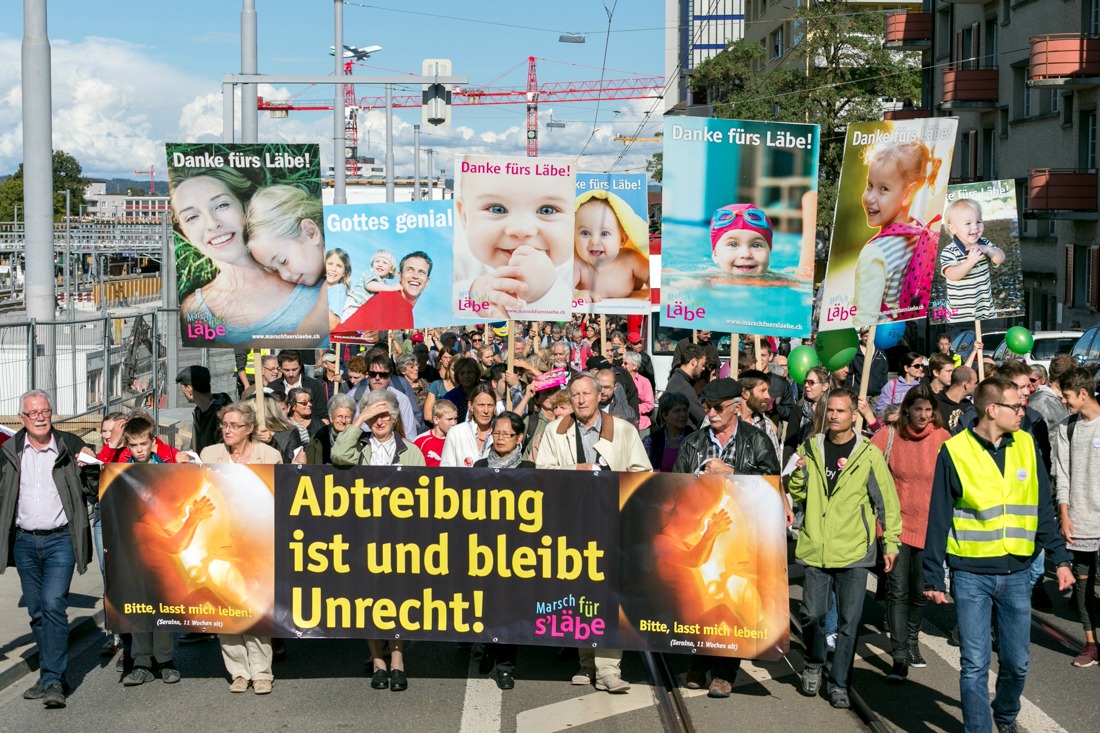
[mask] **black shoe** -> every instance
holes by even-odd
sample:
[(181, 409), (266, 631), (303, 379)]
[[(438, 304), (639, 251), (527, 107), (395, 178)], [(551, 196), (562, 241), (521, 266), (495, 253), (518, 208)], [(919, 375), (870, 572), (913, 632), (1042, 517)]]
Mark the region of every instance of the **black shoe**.
[(389, 687), (391, 691), (405, 691), (408, 687), (408, 683), (406, 675), (403, 670), (393, 669), (390, 674)]
[(954, 647), (960, 647), (959, 631), (957, 623), (952, 628), (947, 641), (948, 645)]
[(374, 689), (387, 689), (390, 685), (390, 675), (388, 671), (384, 669), (376, 669), (371, 678), (371, 687)]
[(928, 666), (920, 651), (919, 645), (916, 643), (912, 643), (909, 648), (908, 657), (909, 666), (916, 668), (924, 668)]
[(891, 670), (887, 676), (887, 681), (894, 684), (899, 684), (905, 681), (908, 677), (908, 665), (903, 661), (894, 661)]
[(515, 680), (512, 672), (507, 670), (498, 669), (495, 676), (497, 685), (500, 690), (512, 690), (515, 686)]
[(45, 688), (42, 700), (45, 707), (51, 709), (66, 707), (66, 696), (60, 683), (52, 683)]
[(1032, 608), (1036, 610), (1049, 610), (1053, 609), (1053, 602), (1041, 579), (1033, 588), (1031, 596), (1031, 600)]
[(286, 643), (284, 639), (273, 638), (271, 643), (272, 647), (273, 661), (279, 662), (285, 660), (287, 656)]
[(478, 664), (478, 673), (484, 675), (490, 673), (493, 669), (496, 663), (495, 655), (490, 653), (483, 653), (480, 658)]
[(998, 733), (1018, 733), (1018, 729), (1014, 720), (1013, 722), (1004, 724), (998, 723), (997, 728)]
[(45, 694), (45, 689), (37, 681), (33, 686), (24, 691), (23, 696), (24, 699), (33, 700), (39, 700), (43, 698)]

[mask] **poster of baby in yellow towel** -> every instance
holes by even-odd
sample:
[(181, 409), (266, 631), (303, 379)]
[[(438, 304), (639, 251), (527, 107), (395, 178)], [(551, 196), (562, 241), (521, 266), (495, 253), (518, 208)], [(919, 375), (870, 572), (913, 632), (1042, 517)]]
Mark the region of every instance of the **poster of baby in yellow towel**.
[(650, 311), (649, 235), (646, 179), (644, 174), (578, 173), (576, 185), (574, 242), (573, 313), (644, 314)]

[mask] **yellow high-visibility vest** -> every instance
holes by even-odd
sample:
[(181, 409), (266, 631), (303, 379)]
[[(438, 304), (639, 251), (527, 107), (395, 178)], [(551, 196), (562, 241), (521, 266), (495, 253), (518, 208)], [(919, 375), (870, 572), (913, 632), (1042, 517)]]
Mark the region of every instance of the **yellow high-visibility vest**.
[(1013, 434), (1013, 442), (1005, 450), (1005, 469), (1001, 480), (996, 480), (1000, 473), (993, 458), (972, 434), (969, 429), (944, 442), (964, 489), (963, 496), (956, 499), (946, 552), (959, 557), (980, 558), (1002, 557), (1007, 554), (1029, 557), (1033, 554), (1038, 523), (1039, 488), (1034, 444), (1031, 435), (1020, 429)]

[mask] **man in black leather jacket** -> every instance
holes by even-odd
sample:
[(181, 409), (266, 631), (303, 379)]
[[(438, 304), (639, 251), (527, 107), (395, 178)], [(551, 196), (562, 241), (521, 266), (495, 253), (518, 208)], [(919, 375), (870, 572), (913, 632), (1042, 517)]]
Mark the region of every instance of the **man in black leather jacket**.
[[(708, 382), (701, 395), (709, 425), (694, 432), (683, 441), (673, 472), (737, 475), (780, 475), (779, 459), (771, 439), (761, 430), (741, 420), (737, 415), (737, 403), (742, 397), (742, 386), (736, 379), (723, 378)], [(708, 697), (727, 698), (740, 666), (741, 659), (700, 655), (692, 656), (692, 665), (687, 676), (686, 686), (690, 689), (699, 689), (705, 683), (708, 667), (711, 675)], [(785, 504), (786, 523), (789, 527), (794, 518), (789, 506)]]

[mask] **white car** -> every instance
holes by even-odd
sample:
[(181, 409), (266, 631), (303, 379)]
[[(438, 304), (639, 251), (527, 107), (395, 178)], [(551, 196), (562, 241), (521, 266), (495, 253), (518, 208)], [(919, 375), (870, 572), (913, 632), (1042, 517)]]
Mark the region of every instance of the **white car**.
[(1069, 354), (1080, 337), (1082, 332), (1078, 330), (1068, 331), (1039, 331), (1033, 333), (1034, 343), (1031, 351), (1026, 354), (1018, 355), (1009, 350), (1007, 343), (1001, 343), (994, 353), (993, 358), (997, 363), (1013, 358), (1021, 359), (1029, 365), (1038, 364), (1048, 368), (1052, 358), (1059, 354)]

